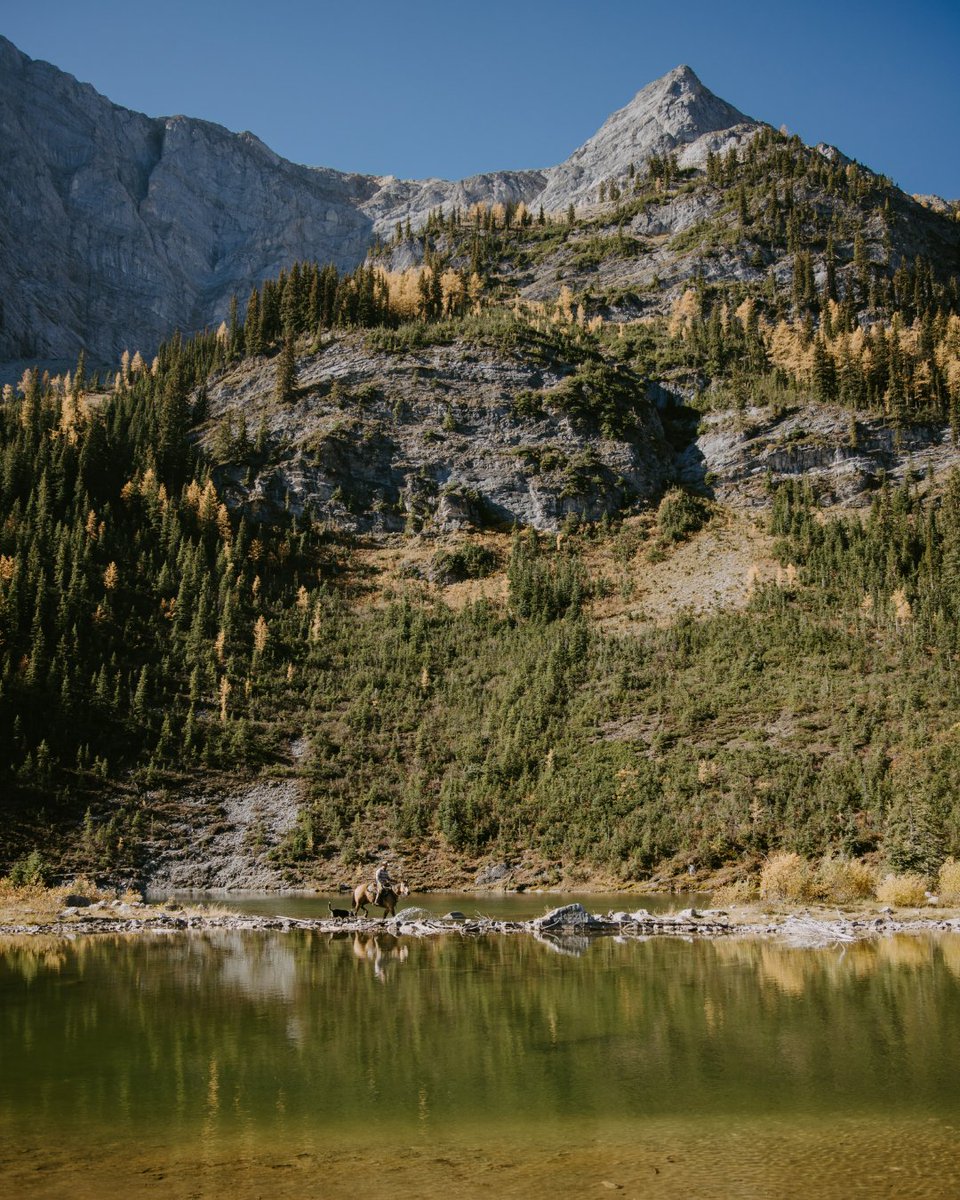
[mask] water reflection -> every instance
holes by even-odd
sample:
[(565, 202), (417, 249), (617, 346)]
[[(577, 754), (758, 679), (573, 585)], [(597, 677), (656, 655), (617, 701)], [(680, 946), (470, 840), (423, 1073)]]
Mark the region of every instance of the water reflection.
[(555, 953), (575, 958), (580, 957), (590, 949), (592, 939), (587, 935), (567, 934), (559, 935), (537, 931), (531, 935), (538, 943)]
[(375, 978), (381, 983), (386, 983), (391, 968), (408, 960), (410, 950), (409, 943), (391, 935), (374, 935), (362, 933), (354, 933), (352, 943), (354, 956), (362, 961), (370, 964)]
[(768, 941), (578, 940), (572, 956), (531, 937), (400, 939), (388, 934), (213, 932), (187, 936), (6, 940), (0, 947), (0, 1179), (47, 1140), (71, 1153), (169, 1153), (172, 1146), (210, 1167), (240, 1153), (322, 1154), (325, 1147), (366, 1144), (368, 1129), (394, 1144), (459, 1148), (483, 1129), (506, 1147), (557, 1137), (557, 1155), (576, 1129), (581, 1142), (623, 1135), (631, 1145), (657, 1121), (699, 1137), (705, 1122), (720, 1122), (730, 1135), (775, 1119), (790, 1125), (845, 1120), (960, 1120), (960, 1095), (951, 1065), (960, 1013), (960, 936), (887, 939), (807, 952)]

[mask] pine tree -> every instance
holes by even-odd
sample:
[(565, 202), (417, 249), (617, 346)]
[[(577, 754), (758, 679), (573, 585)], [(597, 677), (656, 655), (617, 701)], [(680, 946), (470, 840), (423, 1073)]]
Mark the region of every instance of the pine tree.
[(276, 377), (274, 395), (278, 403), (287, 404), (293, 399), (295, 393), (296, 365), (295, 350), (293, 336), (288, 334), (284, 336), (277, 362)]
[(247, 355), (253, 357), (262, 353), (260, 298), (259, 291), (255, 287), (251, 292), (248, 301), (243, 332), (244, 349)]
[(231, 359), (239, 357), (242, 353), (242, 344), (243, 332), (239, 324), (238, 313), (238, 300), (235, 293), (231, 298), (229, 310), (227, 340), (228, 354)]
[(826, 349), (822, 335), (814, 339), (813, 348), (812, 378), (814, 394), (817, 400), (823, 403), (828, 403), (836, 398), (836, 387), (833, 363)]

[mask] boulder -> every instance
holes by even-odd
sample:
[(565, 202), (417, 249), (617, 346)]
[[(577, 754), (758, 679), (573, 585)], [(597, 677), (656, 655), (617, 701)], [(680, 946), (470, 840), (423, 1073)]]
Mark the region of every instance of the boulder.
[(512, 874), (512, 869), (505, 861), (487, 866), (480, 871), (475, 878), (476, 886), (491, 886), (505, 881)]
[(592, 925), (599, 925), (603, 923), (591, 914), (579, 903), (574, 903), (554, 909), (533, 922), (534, 928), (555, 930), (560, 929), (580, 929)]

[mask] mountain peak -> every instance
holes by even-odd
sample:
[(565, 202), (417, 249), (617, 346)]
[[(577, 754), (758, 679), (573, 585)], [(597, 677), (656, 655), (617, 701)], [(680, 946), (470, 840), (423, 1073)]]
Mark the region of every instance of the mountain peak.
[(699, 135), (747, 122), (751, 119), (717, 96), (706, 87), (691, 67), (681, 64), (644, 86), (625, 107), (611, 115), (598, 134), (623, 114), (629, 114), (635, 120), (639, 109), (643, 116), (659, 114), (665, 129), (678, 124), (678, 117), (682, 120), (680, 110), (687, 111), (689, 131)]
[[(752, 135), (758, 126), (711, 93), (686, 63), (677, 66), (641, 90), (564, 163), (547, 171), (496, 172), (463, 180), (391, 180), (299, 166), (281, 158), (255, 136), (186, 117), (152, 118), (123, 109), (53, 66), (30, 59), (0, 35), (0, 109), (3, 113), (5, 149), (31, 183), (31, 206), (0, 205), (0, 284), (11, 294), (0, 328), (0, 359), (71, 359), (81, 344), (98, 360), (110, 361), (133, 339), (152, 347), (175, 327), (196, 328), (223, 318), (233, 293), (241, 294), (295, 260), (315, 259), (347, 269), (362, 260), (375, 236), (390, 236), (398, 221), (418, 228), (438, 207), (467, 209), (475, 202), (540, 205), (548, 212), (597, 203), (600, 182), (627, 177), (631, 165), (640, 170), (653, 154), (678, 153), (684, 166)], [(31, 262), (31, 287), (16, 287), (26, 260)], [(81, 310), (71, 299), (80, 292), (87, 298)]]
[(693, 85), (703, 86), (699, 78), (691, 67), (686, 64), (680, 64), (661, 76), (659, 82), (668, 81), (672, 82), (677, 81), (681, 81)]
[(760, 124), (711, 92), (688, 65), (681, 64), (639, 90), (627, 105), (613, 113), (592, 137), (550, 174), (551, 179), (542, 199), (547, 210), (594, 202), (600, 182), (625, 176), (631, 167), (639, 167), (655, 154), (677, 153), (684, 165), (699, 165), (710, 150), (718, 151), (752, 136)]

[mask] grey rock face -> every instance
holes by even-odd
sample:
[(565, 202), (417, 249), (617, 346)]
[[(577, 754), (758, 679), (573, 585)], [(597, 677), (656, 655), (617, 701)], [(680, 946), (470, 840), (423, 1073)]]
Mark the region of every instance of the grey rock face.
[(882, 475), (894, 484), (914, 478), (931, 466), (939, 477), (960, 465), (960, 451), (953, 444), (948, 427), (918, 426), (895, 432), (877, 418), (863, 414), (851, 428), (849, 413), (838, 406), (812, 404), (778, 414), (766, 408), (751, 408), (742, 413), (709, 413), (703, 418), (698, 436), (679, 457), (676, 471), (680, 482), (699, 487), (705, 477), (711, 478), (717, 499), (733, 505), (765, 507), (771, 502), (767, 482), (801, 477), (811, 484), (820, 503), (858, 507), (869, 506)]
[(512, 874), (512, 868), (506, 863), (502, 862), (489, 865), (481, 870), (474, 879), (477, 886), (492, 886), (505, 883)]
[(538, 417), (518, 413), (513, 400), (522, 391), (550, 392), (563, 378), (558, 372), (510, 355), (459, 343), (431, 347), (412, 355), (371, 352), (362, 334), (338, 336), (322, 353), (299, 359), (297, 398), (283, 407), (273, 401), (275, 365), (269, 360), (248, 360), (211, 385), (208, 396), (209, 421), (203, 436), (212, 442), (218, 422), (231, 418), (236, 430), (242, 416), (251, 432), (263, 422), (272, 450), (265, 461), (221, 467), (220, 480), (227, 502), (268, 518), (279, 511), (306, 512), (351, 532), (397, 532), (410, 526), (440, 532), (476, 526), (522, 524), (557, 531), (569, 514), (592, 521), (658, 495), (674, 471), (657, 409), (643, 395), (638, 398), (639, 420), (625, 440), (604, 439), (546, 403)]
[(363, 211), (371, 220), (375, 234), (387, 237), (393, 233), (397, 222), (409, 219), (413, 230), (423, 224), (430, 212), (442, 207), (446, 211), (455, 208), (465, 208), (478, 202), (492, 203), (534, 203), (545, 187), (548, 173), (539, 171), (513, 171), (482, 174), (454, 182), (438, 179), (419, 181), (403, 181), (388, 177), (379, 179), (377, 191), (362, 206)]
[(315, 259), (349, 269), (361, 261), (377, 235), (391, 235), (398, 220), (420, 226), (433, 208), (522, 200), (554, 211), (593, 198), (600, 179), (622, 174), (655, 152), (683, 148), (683, 162), (697, 162), (711, 149), (751, 134), (758, 126), (708, 92), (689, 68), (678, 68), (643, 90), (565, 163), (546, 171), (497, 172), (453, 182), (437, 179), (410, 181), (295, 165), (279, 157), (250, 133), (234, 134), (217, 125), (184, 117), (152, 118), (124, 109), (47, 63), (32, 60), (0, 36), (0, 294), (0, 360), (72, 360), (83, 347), (94, 361), (113, 362), (124, 348), (149, 350), (178, 327), (188, 332), (223, 320), (234, 292), (244, 301), (251, 287), (298, 259)]
[(145, 884), (156, 892), (196, 889), (230, 889), (271, 890), (282, 886), (282, 874), (268, 855), (270, 850), (279, 844), (294, 826), (303, 797), (297, 779), (263, 781), (225, 793), (190, 792), (180, 798), (182, 815), (150, 848), (150, 857), (144, 868)]
[(297, 258), (312, 257), (350, 266), (364, 256), (373, 224), (359, 206), (377, 187), (366, 177), (296, 166), (283, 160), (250, 134), (235, 135), (216, 125), (180, 117), (153, 119), (123, 109), (48, 64), (32, 61), (0, 37), (0, 137), (5, 203), (0, 204), (0, 276), (4, 300), (0, 332), (0, 359), (74, 357), (83, 345), (95, 359), (110, 361), (126, 346), (149, 348), (177, 327), (190, 331), (223, 317), (233, 291), (242, 293)]

